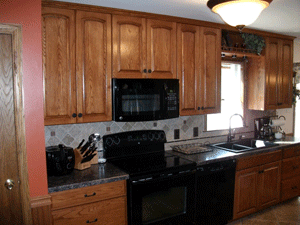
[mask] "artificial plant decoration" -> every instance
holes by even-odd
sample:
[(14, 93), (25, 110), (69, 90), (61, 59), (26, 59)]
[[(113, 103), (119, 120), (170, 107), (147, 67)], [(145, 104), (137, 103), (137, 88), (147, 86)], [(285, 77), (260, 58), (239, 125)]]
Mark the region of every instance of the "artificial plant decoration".
[(263, 37), (254, 34), (246, 33), (242, 33), (241, 35), (244, 40), (245, 45), (246, 43), (246, 48), (249, 49), (253, 50), (256, 54), (260, 55), (262, 51), (265, 46), (265, 41)]

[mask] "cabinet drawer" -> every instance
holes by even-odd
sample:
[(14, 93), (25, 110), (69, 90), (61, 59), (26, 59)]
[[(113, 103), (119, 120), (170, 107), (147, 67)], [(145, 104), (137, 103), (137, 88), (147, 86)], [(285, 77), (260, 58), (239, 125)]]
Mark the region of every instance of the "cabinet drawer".
[(296, 145), (297, 146), (294, 146), (283, 149), (283, 159), (292, 157), (297, 156), (299, 156), (300, 154), (300, 146)]
[(249, 168), (262, 165), (265, 164), (281, 160), (282, 156), (282, 154), (281, 150), (279, 150), (277, 151), (259, 154), (242, 158), (238, 159), (237, 162), (236, 170), (240, 170)]
[(282, 165), (282, 180), (283, 180), (297, 176), (299, 176), (300, 174), (300, 157), (292, 157), (294, 158), (285, 159), (283, 160)]
[(73, 225), (91, 223), (97, 225), (125, 225), (127, 220), (126, 201), (126, 196), (117, 198), (106, 200), (94, 203), (77, 206), (53, 211), (52, 210), (53, 222), (54, 225)]
[(281, 196), (281, 201), (284, 201), (291, 198), (298, 196), (300, 193), (300, 176), (293, 178), (282, 181)]
[(103, 184), (87, 187), (76, 189), (59, 192), (54, 193), (50, 194), (52, 198), (52, 210), (63, 208), (84, 204), (90, 203), (98, 201), (126, 195), (126, 180), (120, 181)]

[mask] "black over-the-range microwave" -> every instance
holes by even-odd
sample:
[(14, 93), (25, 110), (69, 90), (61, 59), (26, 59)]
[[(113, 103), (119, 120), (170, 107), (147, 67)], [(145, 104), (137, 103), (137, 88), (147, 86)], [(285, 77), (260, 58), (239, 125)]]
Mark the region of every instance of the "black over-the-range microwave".
[(113, 117), (113, 121), (146, 121), (159, 120), (179, 117), (179, 79), (124, 79), (112, 78), (112, 95)]

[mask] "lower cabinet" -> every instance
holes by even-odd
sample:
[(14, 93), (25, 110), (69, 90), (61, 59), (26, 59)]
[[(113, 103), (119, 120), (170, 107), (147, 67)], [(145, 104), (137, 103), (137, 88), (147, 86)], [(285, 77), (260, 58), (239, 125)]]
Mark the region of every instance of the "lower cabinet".
[(281, 201), (284, 201), (300, 195), (300, 146), (295, 146), (283, 149), (282, 171), (281, 192)]
[(126, 181), (118, 181), (115, 182), (87, 187), (65, 191), (58, 192), (51, 194), (52, 200), (52, 219), (54, 225), (73, 225), (91, 223), (105, 225), (127, 225), (127, 209), (126, 186)]
[(241, 158), (237, 163), (237, 168), (235, 182), (234, 212), (233, 220), (253, 213), (262, 209), (279, 203), (280, 199), (280, 192), (281, 170), (281, 151), (275, 151), (277, 152), (265, 153), (258, 155)]

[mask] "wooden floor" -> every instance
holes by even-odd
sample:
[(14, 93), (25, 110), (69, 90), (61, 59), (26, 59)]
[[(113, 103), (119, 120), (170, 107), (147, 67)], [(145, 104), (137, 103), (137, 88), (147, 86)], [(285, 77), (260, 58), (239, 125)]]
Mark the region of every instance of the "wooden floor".
[(227, 225), (300, 225), (300, 197), (298, 197), (275, 206), (247, 217), (238, 220), (230, 223)]

